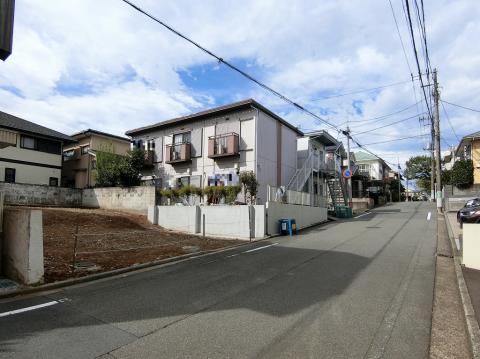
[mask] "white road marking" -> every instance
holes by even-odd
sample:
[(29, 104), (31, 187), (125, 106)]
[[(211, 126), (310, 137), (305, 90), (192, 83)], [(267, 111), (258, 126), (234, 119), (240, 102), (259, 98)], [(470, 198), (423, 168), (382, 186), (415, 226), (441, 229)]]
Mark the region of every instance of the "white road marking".
[(372, 212), (367, 212), (365, 213), (364, 213), (353, 218), (356, 218), (354, 219), (362, 217), (371, 213)]
[(0, 313), (0, 317), (4, 317), (29, 311), (30, 311), (42, 308), (47, 307), (60, 303), (60, 301), (52, 301), (50, 302), (23, 308), (11, 311)]
[(234, 257), (239, 255), (241, 253), (235, 253), (237, 254), (233, 254), (226, 257), (227, 258), (229, 258)]
[(431, 217), (431, 212), (428, 212), (427, 219), (427, 221), (430, 221)]
[(248, 250), (242, 253), (248, 253), (256, 251), (267, 248), (273, 246), (278, 245), (278, 243), (275, 243), (268, 245)]

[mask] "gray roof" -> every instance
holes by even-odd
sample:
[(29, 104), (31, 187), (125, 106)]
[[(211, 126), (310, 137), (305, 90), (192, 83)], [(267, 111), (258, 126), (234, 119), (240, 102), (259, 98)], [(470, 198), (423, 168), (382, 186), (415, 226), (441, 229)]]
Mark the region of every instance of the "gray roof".
[(253, 99), (248, 99), (241, 101), (232, 103), (203, 111), (185, 116), (164, 121), (151, 125), (130, 130), (125, 133), (126, 135), (131, 136), (142, 133), (147, 132), (151, 130), (164, 128), (172, 125), (176, 125), (196, 121), (206, 117), (217, 116), (243, 109), (256, 108), (271, 116), (303, 137), (303, 132), (282, 118)]
[(316, 130), (318, 131), (314, 131), (306, 133), (305, 132), (305, 137), (310, 137), (308, 138), (316, 139), (320, 142), (321, 142), (326, 146), (335, 146), (337, 145), (341, 142), (337, 140), (325, 130)]
[(119, 136), (104, 132), (92, 129), (87, 129), (82, 131), (81, 131), (71, 135), (71, 137), (77, 138), (89, 136), (93, 134), (100, 135), (100, 136), (109, 137), (120, 140), (128, 142), (130, 142), (129, 138)]
[(19, 131), (33, 135), (38, 135), (49, 138), (63, 141), (64, 142), (76, 142), (76, 140), (69, 136), (65, 134), (61, 133), (40, 125), (34, 123), (20, 118), (1, 111), (0, 112), (0, 128), (5, 128), (11, 130)]

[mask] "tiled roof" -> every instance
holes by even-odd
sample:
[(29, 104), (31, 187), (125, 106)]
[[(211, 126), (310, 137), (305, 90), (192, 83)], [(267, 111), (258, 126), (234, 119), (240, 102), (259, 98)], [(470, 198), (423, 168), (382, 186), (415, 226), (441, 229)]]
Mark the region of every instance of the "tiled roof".
[(378, 158), (368, 153), (361, 151), (357, 151), (359, 152), (355, 152), (355, 159), (357, 162), (366, 161), (375, 161), (379, 160)]
[(1, 111), (0, 112), (0, 127), (3, 128), (20, 131), (35, 135), (39, 135), (55, 139), (61, 140), (65, 142), (76, 142), (76, 140), (69, 136), (40, 125), (34, 123), (20, 118)]

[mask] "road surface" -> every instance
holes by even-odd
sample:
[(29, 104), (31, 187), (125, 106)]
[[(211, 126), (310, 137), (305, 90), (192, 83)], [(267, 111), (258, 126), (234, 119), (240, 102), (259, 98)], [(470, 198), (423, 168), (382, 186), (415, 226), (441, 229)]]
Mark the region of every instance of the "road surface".
[(304, 231), (294, 238), (278, 237), (233, 250), (196, 258), (170, 265), (23, 298), (0, 301), (0, 358), (309, 358), (427, 358), (430, 337), (436, 238), (436, 219), (434, 206), (423, 201), (384, 206), (358, 218), (344, 222), (333, 222)]

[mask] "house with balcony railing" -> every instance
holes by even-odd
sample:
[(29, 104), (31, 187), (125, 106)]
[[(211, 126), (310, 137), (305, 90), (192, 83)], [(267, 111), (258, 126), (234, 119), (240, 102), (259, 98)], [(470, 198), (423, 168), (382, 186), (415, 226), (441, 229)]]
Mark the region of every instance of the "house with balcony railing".
[(243, 171), (254, 171), (259, 182), (257, 198), (257, 203), (264, 203), (267, 198), (268, 186), (286, 186), (297, 170), (297, 138), (304, 136), (300, 130), (270, 110), (252, 99), (248, 99), (177, 118), (167, 120), (125, 132), (131, 138), (132, 146), (142, 148), (152, 155), (152, 166), (145, 166), (142, 175), (143, 184), (155, 185), (160, 188), (175, 188), (187, 185), (191, 185), (202, 188), (210, 186), (239, 184), (239, 173)]

